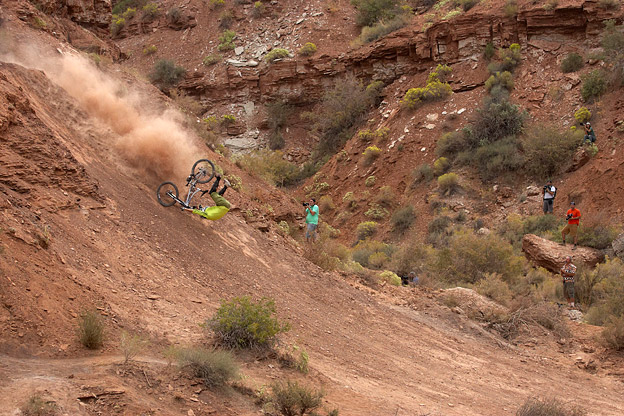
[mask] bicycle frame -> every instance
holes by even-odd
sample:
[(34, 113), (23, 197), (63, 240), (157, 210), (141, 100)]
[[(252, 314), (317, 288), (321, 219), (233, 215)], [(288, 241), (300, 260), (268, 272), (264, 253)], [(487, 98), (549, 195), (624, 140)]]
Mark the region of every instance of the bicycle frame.
[(185, 200), (182, 200), (174, 195), (171, 191), (168, 191), (167, 194), (169, 196), (185, 208), (190, 208), (190, 202), (195, 195), (200, 192), (204, 192), (196, 186), (197, 182), (197, 178), (191, 175), (187, 178), (186, 186), (190, 188), (189, 189)]

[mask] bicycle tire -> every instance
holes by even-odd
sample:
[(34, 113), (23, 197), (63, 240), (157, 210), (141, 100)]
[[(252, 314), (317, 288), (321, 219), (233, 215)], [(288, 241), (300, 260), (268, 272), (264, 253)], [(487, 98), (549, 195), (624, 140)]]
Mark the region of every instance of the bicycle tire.
[(214, 177), (215, 173), (215, 167), (214, 163), (210, 160), (206, 159), (200, 159), (193, 164), (191, 175), (195, 177), (198, 183), (206, 183), (210, 181)]
[(166, 207), (170, 207), (176, 203), (175, 199), (171, 198), (167, 193), (170, 191), (174, 194), (177, 199), (178, 197), (178, 190), (175, 184), (168, 181), (161, 183), (157, 190), (157, 197), (158, 201), (162, 206)]

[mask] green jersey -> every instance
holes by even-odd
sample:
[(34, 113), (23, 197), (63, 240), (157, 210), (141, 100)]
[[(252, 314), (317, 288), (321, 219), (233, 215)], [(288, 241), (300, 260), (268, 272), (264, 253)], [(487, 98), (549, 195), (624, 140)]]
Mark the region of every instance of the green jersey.
[[(314, 206), (306, 208), (306, 214), (307, 212), (306, 219), (306, 223), (310, 224), (318, 224), (319, 212), (319, 208), (316, 204)], [(312, 212), (316, 213), (313, 216)]]

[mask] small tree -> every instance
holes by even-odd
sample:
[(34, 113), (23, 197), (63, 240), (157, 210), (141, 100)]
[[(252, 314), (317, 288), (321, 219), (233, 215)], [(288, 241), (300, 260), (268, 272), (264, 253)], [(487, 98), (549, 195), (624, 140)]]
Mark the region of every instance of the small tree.
[(155, 84), (159, 86), (162, 90), (166, 90), (175, 85), (184, 77), (186, 70), (180, 66), (176, 66), (174, 62), (170, 60), (163, 59), (156, 62), (150, 74), (150, 80)]

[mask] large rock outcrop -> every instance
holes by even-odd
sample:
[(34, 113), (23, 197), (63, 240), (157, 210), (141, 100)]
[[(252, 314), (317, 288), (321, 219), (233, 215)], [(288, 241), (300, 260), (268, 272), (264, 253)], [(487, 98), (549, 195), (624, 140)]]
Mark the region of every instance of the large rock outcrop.
[(73, 21), (86, 27), (95, 28), (108, 29), (111, 19), (111, 13), (112, 7), (111, 0), (40, 0), (38, 3), (43, 11), (48, 14), (68, 18)]
[(578, 266), (582, 264), (591, 267), (604, 260), (604, 254), (599, 250), (591, 248), (578, 246), (576, 250), (572, 250), (573, 244), (563, 246), (557, 243), (532, 234), (528, 234), (523, 237), (522, 244), (522, 249), (528, 259), (536, 265), (544, 268), (554, 273), (559, 273), (560, 269), (568, 255), (572, 256), (573, 263)]

